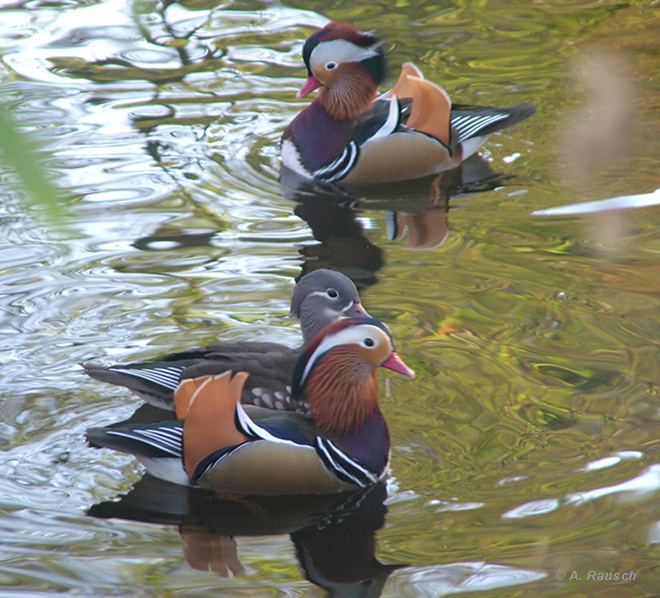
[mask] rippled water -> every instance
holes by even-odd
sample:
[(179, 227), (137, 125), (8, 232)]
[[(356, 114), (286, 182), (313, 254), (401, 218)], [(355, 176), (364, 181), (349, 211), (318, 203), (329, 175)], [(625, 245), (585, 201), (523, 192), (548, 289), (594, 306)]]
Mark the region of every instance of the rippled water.
[[(0, 4), (0, 100), (24, 129), (40, 141), (47, 170), (67, 195), (65, 227), (39, 217), (39, 207), (26, 208), (15, 174), (1, 164), (0, 327), (3, 337), (0, 439), (0, 595), (301, 595), (357, 595), (358, 579), (371, 579), (371, 595), (428, 597), (460, 592), (484, 596), (656, 596), (660, 535), (659, 368), (660, 207), (566, 216), (533, 216), (537, 209), (653, 191), (660, 186), (658, 7), (656, 2), (334, 2), (184, 2), (34, 2)], [(107, 363), (142, 359), (224, 338), (298, 342), (297, 324), (285, 317), (295, 276), (318, 267), (336, 267), (355, 278), (369, 312), (391, 324), (401, 354), (419, 373), (414, 382), (382, 377), (382, 401), (394, 444), (386, 510), (377, 492), (344, 504), (284, 505), (220, 504), (145, 480), (123, 501), (120, 516), (106, 503), (131, 490), (143, 473), (131, 458), (86, 447), (83, 430), (129, 416), (140, 403), (133, 395), (84, 378), (78, 363), (95, 359)], [(458, 102), (500, 106), (531, 100), (539, 110), (530, 120), (490, 138), (477, 160), (435, 182), (356, 192), (344, 201), (279, 184), (278, 136), (305, 103), (294, 99), (305, 75), (299, 52), (306, 35), (329, 19), (346, 19), (385, 38), (393, 79), (400, 64), (411, 59)], [(228, 556), (215, 574), (194, 550), (206, 542)], [(171, 499), (168, 515), (139, 511), (154, 495)], [(587, 579), (590, 573), (619, 573), (619, 579)], [(330, 509), (334, 514), (320, 526), (318, 515)]]

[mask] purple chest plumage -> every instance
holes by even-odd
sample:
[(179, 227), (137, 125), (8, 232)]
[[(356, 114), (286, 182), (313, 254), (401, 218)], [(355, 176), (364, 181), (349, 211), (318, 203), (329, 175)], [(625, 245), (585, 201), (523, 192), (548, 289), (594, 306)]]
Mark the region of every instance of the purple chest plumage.
[(351, 139), (355, 128), (355, 123), (351, 121), (343, 121), (331, 118), (319, 101), (317, 100), (296, 116), (284, 132), (282, 140), (290, 140), (296, 148), (299, 154), (301, 162), (307, 171), (314, 172), (338, 158)]
[(389, 434), (386, 422), (381, 412), (377, 410), (358, 431), (341, 437), (337, 444), (349, 455), (367, 469), (378, 474), (382, 473), (389, 460)]

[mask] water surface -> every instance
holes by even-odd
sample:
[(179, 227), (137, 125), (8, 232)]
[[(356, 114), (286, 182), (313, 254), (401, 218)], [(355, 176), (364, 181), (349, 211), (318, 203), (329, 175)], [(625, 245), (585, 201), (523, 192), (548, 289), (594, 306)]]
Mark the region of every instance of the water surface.
[[(19, 124), (42, 144), (43, 160), (55, 183), (66, 192), (67, 228), (41, 219), (38, 208), (27, 208), (15, 175), (2, 165), (0, 242), (0, 329), (4, 336), (0, 406), (0, 595), (39, 596), (55, 593), (90, 596), (222, 595), (326, 596), (320, 585), (337, 593), (356, 590), (347, 563), (321, 558), (327, 569), (313, 574), (300, 555), (314, 547), (360, 546), (374, 596), (437, 596), (461, 591), (471, 596), (650, 596), (658, 593), (660, 438), (657, 353), (660, 252), (659, 207), (546, 217), (532, 212), (578, 202), (645, 193), (660, 187), (657, 35), (660, 13), (653, 2), (6, 2), (0, 9), (0, 98)], [(332, 267), (348, 273), (360, 287), (366, 309), (392, 326), (400, 354), (418, 371), (414, 382), (381, 374), (383, 410), (392, 430), (392, 475), (387, 486), (386, 514), (380, 496), (368, 496), (371, 518), (360, 519), (362, 501), (334, 506), (335, 517), (321, 527), (310, 513), (271, 534), (236, 533), (237, 564), (214, 573), (200, 567), (188, 547), (218, 541), (227, 521), (215, 521), (216, 540), (209, 540), (199, 518), (231, 508), (195, 498), (192, 521), (151, 522), (87, 516), (91, 507), (128, 493), (143, 475), (135, 460), (109, 451), (93, 451), (84, 444), (84, 430), (129, 416), (141, 402), (124, 391), (86, 379), (78, 364), (90, 360), (112, 363), (149, 358), (223, 338), (297, 343), (297, 324), (286, 317), (295, 277), (315, 267)], [(404, 61), (413, 61), (458, 102), (500, 106), (531, 100), (539, 112), (524, 123), (491, 137), (478, 160), (433, 182), (355, 191), (342, 201), (279, 183), (278, 139), (287, 122), (307, 103), (294, 98), (306, 75), (300, 60), (301, 41), (331, 18), (376, 30), (386, 42), (391, 71), (388, 84)], [(587, 580), (589, 572), (635, 573), (635, 579)], [(360, 539), (346, 539), (344, 521)], [(185, 503), (175, 490), (157, 490)]]

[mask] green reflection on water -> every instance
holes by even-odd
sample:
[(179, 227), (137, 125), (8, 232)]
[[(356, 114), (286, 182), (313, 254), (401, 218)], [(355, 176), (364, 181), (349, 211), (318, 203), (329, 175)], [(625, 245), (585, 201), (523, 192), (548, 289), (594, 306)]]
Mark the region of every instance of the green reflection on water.
[[(394, 489), (385, 527), (377, 533), (377, 557), (384, 562), (410, 565), (394, 573), (382, 595), (427, 595), (440, 566), (478, 562), (547, 573), (547, 578), (498, 591), (534, 595), (655, 595), (657, 584), (657, 487), (646, 473), (657, 462), (658, 414), (658, 208), (596, 219), (531, 217), (536, 209), (658, 188), (657, 9), (644, 2), (451, 2), (375, 2), (289, 3), (284, 7), (254, 1), (225, 7), (209, 1), (116, 7), (92, 3), (109, 23), (90, 21), (60, 32), (56, 14), (74, 17), (84, 6), (20, 5), (10, 9), (25, 37), (0, 29), (7, 58), (3, 67), (14, 108), (50, 148), (49, 165), (77, 196), (79, 242), (65, 250), (20, 222), (20, 207), (2, 202), (7, 229), (0, 281), (10, 291), (3, 300), (3, 330), (8, 336), (3, 392), (0, 522), (7, 532), (0, 548), (1, 585), (21, 591), (78, 591), (92, 595), (197, 593), (321, 595), (303, 580), (288, 537), (241, 541), (246, 576), (225, 580), (186, 567), (179, 535), (171, 527), (89, 520), (79, 515), (92, 503), (129, 490), (140, 470), (130, 459), (90, 452), (81, 440), (85, 427), (120, 419), (138, 403), (124, 393), (82, 380), (75, 363), (94, 358), (116, 361), (144, 358), (226, 337), (298, 342), (292, 321), (283, 320), (302, 256), (350, 268), (360, 252), (364, 306), (391, 325), (401, 354), (418, 371), (418, 381), (382, 381), (383, 409), (391, 426)], [(540, 111), (530, 120), (489, 140), (483, 152), (493, 170), (508, 177), (492, 190), (450, 199), (446, 239), (433, 250), (413, 251), (388, 236), (384, 207), (364, 199), (356, 214), (339, 211), (336, 219), (356, 234), (316, 239), (277, 183), (277, 141), (284, 126), (304, 104), (293, 97), (304, 76), (298, 44), (326, 18), (350, 20), (364, 29), (376, 29), (386, 42), (393, 81), (401, 62), (413, 60), (458, 101), (483, 104), (536, 103)], [(630, 105), (642, 131), (638, 145), (576, 181), (564, 141), (586, 117), (578, 111), (588, 97), (571, 65), (592, 45), (626, 53), (637, 90)], [(556, 570), (638, 571), (638, 583), (606, 582), (588, 586), (557, 583)], [(573, 497), (642, 478), (650, 493), (623, 489), (578, 503)], [(606, 458), (608, 466), (588, 468)]]

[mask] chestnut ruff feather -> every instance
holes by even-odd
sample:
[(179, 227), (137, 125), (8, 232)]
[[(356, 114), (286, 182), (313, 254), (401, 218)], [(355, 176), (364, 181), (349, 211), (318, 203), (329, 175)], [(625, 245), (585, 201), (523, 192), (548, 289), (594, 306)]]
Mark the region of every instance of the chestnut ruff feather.
[(360, 63), (345, 63), (336, 69), (336, 75), (330, 85), (321, 87), (317, 100), (325, 109), (330, 116), (335, 119), (345, 121), (354, 119), (370, 109), (377, 94), (377, 83), (366, 68)]
[(315, 425), (328, 433), (346, 435), (362, 427), (365, 423), (378, 409), (378, 392), (375, 368), (360, 357), (360, 348), (355, 345), (345, 345), (332, 348), (314, 368), (305, 386), (305, 397), (311, 408)]

